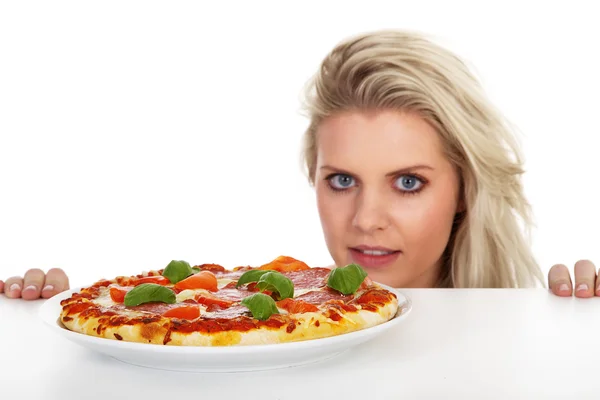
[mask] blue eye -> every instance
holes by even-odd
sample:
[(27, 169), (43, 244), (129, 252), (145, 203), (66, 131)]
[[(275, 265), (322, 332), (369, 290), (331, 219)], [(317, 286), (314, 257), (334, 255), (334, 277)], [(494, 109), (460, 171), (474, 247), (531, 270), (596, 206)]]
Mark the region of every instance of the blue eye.
[(335, 174), (327, 179), (331, 187), (336, 190), (341, 190), (346, 189), (353, 186), (354, 182), (354, 178), (348, 175), (342, 174)]
[(396, 185), (401, 191), (410, 192), (418, 191), (423, 184), (422, 180), (412, 175), (402, 175), (396, 180)]

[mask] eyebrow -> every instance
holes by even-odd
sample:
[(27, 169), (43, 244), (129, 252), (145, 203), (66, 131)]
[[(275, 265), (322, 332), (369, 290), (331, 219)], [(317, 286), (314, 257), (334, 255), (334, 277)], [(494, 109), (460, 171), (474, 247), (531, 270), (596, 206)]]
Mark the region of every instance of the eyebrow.
[[(428, 165), (418, 164), (420, 165), (415, 165), (406, 167), (387, 173), (385, 176), (389, 177), (411, 172), (417, 170), (422, 170), (424, 169), (433, 171), (435, 169)], [(349, 175), (355, 175), (350, 172), (343, 169), (328, 165), (324, 165), (319, 169), (326, 169)]]

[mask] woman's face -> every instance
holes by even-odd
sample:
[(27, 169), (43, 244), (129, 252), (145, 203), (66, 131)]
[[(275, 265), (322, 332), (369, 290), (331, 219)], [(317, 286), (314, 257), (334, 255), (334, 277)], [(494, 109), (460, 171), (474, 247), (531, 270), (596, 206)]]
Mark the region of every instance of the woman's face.
[(438, 278), (441, 266), (440, 259), (448, 242), (459, 201), (459, 176), (443, 153), (442, 144), (435, 130), (418, 115), (393, 111), (370, 112), (347, 112), (327, 118), (317, 129), (317, 161), (315, 179), (318, 209), (328, 249), (337, 267), (353, 263), (361, 265), (373, 280), (394, 287), (432, 287)]

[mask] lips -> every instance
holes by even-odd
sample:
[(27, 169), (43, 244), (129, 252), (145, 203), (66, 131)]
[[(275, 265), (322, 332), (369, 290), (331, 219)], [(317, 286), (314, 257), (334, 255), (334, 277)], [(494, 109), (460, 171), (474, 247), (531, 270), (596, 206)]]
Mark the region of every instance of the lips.
[(394, 263), (402, 252), (401, 251), (378, 246), (370, 246), (362, 245), (355, 247), (349, 248), (350, 256), (353, 261), (354, 262), (366, 268), (380, 268), (388, 266)]

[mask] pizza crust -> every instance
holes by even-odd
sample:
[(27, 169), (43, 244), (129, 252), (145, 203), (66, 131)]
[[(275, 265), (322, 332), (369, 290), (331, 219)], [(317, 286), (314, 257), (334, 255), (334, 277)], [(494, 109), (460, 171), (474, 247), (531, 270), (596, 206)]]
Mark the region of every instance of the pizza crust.
[(180, 333), (169, 330), (171, 323), (169, 319), (163, 317), (156, 321), (131, 325), (107, 326), (101, 317), (80, 318), (73, 316), (61, 315), (61, 320), (67, 329), (87, 335), (131, 342), (140, 342), (154, 344), (182, 346), (232, 346), (272, 344), (316, 339), (335, 336), (372, 327), (388, 321), (394, 317), (398, 311), (398, 300), (394, 297), (392, 301), (375, 311), (360, 310), (343, 313), (339, 322), (327, 317), (323, 312), (313, 312), (298, 314), (287, 314), (293, 317), (291, 323), (296, 323), (293, 331), (288, 323), (278, 328), (262, 327), (246, 331), (229, 331), (209, 333), (201, 332)]
[(67, 329), (83, 334), (110, 339), (132, 342), (137, 342), (163, 345), (164, 340), (169, 330), (169, 325), (168, 321), (165, 323), (151, 322), (143, 324), (112, 326), (106, 326), (99, 321), (100, 318), (93, 317), (89, 318), (66, 318), (62, 317), (61, 320)]
[(292, 331), (288, 332), (289, 324), (276, 329), (264, 327), (246, 332), (238, 332), (232, 331), (209, 334), (198, 332), (193, 332), (189, 334), (180, 334), (176, 332), (171, 332), (169, 345), (197, 346), (259, 345), (292, 342), (330, 337), (365, 329), (388, 321), (394, 317), (398, 310), (398, 301), (395, 299), (375, 312), (362, 310), (344, 313), (341, 321), (335, 321), (326, 317), (322, 312), (315, 312), (299, 314), (293, 314), (297, 324)]

